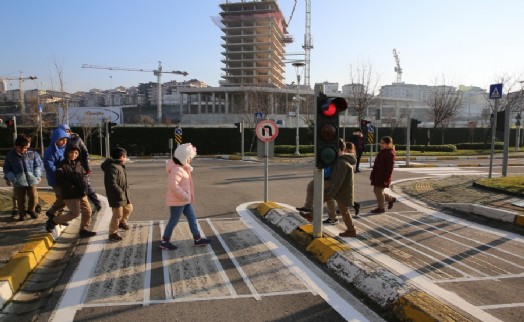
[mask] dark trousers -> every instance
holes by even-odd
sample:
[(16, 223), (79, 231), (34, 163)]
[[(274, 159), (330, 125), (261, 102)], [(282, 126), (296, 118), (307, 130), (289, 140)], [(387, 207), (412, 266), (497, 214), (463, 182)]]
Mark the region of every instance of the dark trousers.
[(363, 152), (363, 150), (357, 150), (356, 153), (356, 157), (357, 161), (356, 162), (355, 171), (361, 171), (359, 170), (360, 162)]

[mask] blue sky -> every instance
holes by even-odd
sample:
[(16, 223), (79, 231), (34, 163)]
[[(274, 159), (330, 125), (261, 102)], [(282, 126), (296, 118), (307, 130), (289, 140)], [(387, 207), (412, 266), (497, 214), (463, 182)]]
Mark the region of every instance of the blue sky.
[[(220, 14), (219, 4), (226, 0), (162, 0), (148, 1), (126, 0), (91, 0), (87, 1), (57, 0), (36, 1), (28, 0), (3, 1), (1, 5), (2, 15), (0, 26), (2, 31), (0, 63), (0, 77), (18, 77), (21, 70), (25, 76), (39, 76), (40, 88), (58, 90), (58, 79), (54, 65), (55, 59), (63, 68), (66, 92), (87, 91), (93, 88), (105, 89), (122, 85), (127, 87), (150, 81), (157, 82), (153, 73), (86, 69), (80, 67), (85, 64), (132, 68), (155, 69), (161, 60), (164, 69), (187, 71), (188, 76), (164, 74), (162, 81), (197, 79), (216, 87), (222, 73), (221, 31), (210, 19)], [(349, 82), (349, 67), (370, 64), (379, 76), (379, 85), (391, 84), (395, 80), (393, 48), (398, 51), (403, 72), (402, 80), (407, 83), (432, 85), (444, 76), (448, 85), (466, 84), (486, 88), (502, 75), (508, 75), (516, 80), (524, 80), (524, 1), (518, 0), (382, 0), (364, 1), (342, 0), (311, 0), (312, 13), (311, 22), (313, 46), (311, 53), (311, 84), (327, 81), (342, 85)], [(288, 31), (295, 37), (295, 43), (285, 48), (289, 52), (299, 52), (303, 44), (305, 24), (305, 0), (297, 0), (297, 6)], [(279, 0), (279, 4), (287, 21), (296, 0)], [(286, 84), (296, 80), (295, 70), (289, 65), (286, 75)], [(26, 81), (25, 89), (36, 88), (34, 81)], [(18, 89), (18, 81), (12, 81), (8, 89)]]

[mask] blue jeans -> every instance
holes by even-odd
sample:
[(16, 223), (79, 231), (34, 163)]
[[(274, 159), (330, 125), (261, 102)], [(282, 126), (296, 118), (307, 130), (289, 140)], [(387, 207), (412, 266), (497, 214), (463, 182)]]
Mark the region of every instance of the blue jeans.
[(169, 241), (171, 237), (173, 231), (180, 219), (182, 212), (186, 216), (190, 229), (194, 239), (199, 239), (200, 235), (197, 224), (196, 217), (192, 204), (187, 204), (183, 206), (169, 206), (170, 212), (170, 217), (165, 229), (162, 240)]

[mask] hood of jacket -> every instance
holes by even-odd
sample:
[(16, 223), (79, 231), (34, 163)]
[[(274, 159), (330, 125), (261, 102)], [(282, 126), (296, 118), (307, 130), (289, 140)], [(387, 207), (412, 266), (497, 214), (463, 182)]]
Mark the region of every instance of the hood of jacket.
[[(56, 141), (62, 138), (69, 138), (69, 136), (63, 129), (59, 128), (56, 129), (51, 132), (51, 142), (56, 145)], [(60, 148), (62, 148), (61, 146)]]
[(351, 154), (344, 154), (338, 157), (342, 159), (351, 165), (355, 165), (357, 161), (355, 156)]
[(118, 164), (122, 163), (118, 160), (117, 160), (110, 158), (106, 158), (101, 165), (101, 169), (104, 171), (108, 171), (113, 164)]

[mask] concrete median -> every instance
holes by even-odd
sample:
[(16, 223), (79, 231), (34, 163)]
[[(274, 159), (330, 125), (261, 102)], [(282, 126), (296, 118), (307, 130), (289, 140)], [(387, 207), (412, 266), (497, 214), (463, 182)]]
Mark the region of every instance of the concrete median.
[(308, 252), (320, 263), (324, 265), (334, 274), (346, 282), (351, 287), (358, 291), (369, 300), (383, 309), (392, 313), (395, 318), (401, 321), (470, 321), (464, 316), (448, 305), (414, 286), (402, 277), (397, 275), (365, 255), (352, 250), (347, 244), (337, 238), (331, 237), (313, 238), (311, 224), (288, 206), (272, 203), (259, 203), (257, 211), (262, 209), (264, 213), (258, 212), (259, 216), (270, 225), (280, 229), (294, 241), (303, 251)]

